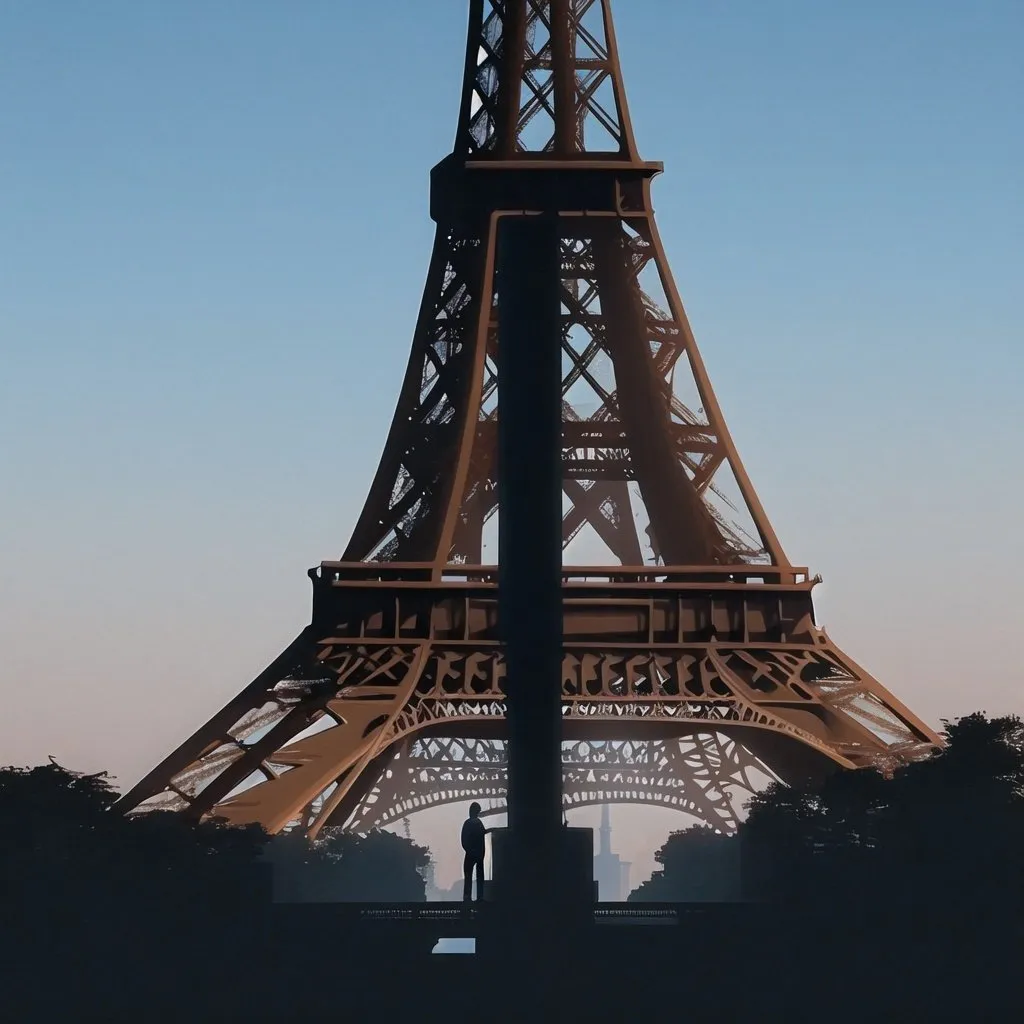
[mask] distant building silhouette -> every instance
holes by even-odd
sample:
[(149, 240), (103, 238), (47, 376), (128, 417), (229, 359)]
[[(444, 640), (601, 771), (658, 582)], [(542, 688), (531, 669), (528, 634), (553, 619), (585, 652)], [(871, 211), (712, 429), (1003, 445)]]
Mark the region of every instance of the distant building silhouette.
[(629, 878), (631, 863), (623, 861), (611, 849), (611, 832), (609, 806), (602, 804), (598, 849), (594, 858), (594, 876), (598, 884), (598, 899), (604, 902), (617, 902), (625, 900), (629, 890)]
[(426, 898), (428, 901), (438, 898), (430, 894), (437, 892), (435, 878), (436, 866), (432, 857), (421, 871), (426, 887)]
[(463, 896), (463, 879), (460, 875), (455, 880), (451, 886), (447, 888), (440, 888), (435, 884), (428, 885), (427, 892), (427, 901), (435, 902), (461, 901)]
[[(433, 858), (431, 855), (425, 865), (418, 870), (425, 883), (426, 900), (430, 901), (439, 898), (431, 895), (432, 892), (436, 891), (435, 880), (435, 872), (436, 866)], [(406, 816), (402, 821), (404, 837), (411, 842), (413, 842), (410, 819)]]

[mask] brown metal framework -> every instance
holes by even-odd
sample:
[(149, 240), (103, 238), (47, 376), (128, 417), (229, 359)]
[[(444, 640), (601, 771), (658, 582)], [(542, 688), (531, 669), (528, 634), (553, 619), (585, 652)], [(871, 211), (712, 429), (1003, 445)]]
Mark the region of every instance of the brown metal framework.
[(563, 725), (567, 740), (667, 740), (712, 732), (736, 740), (785, 779), (830, 765), (883, 767), (917, 756), (941, 741), (815, 625), (811, 592), (818, 579), (788, 561), (739, 458), (696, 346), (654, 220), (650, 184), (662, 165), (641, 161), (633, 138), (608, 0), (472, 0), (459, 128), (454, 150), (432, 173), (431, 213), (438, 229), (406, 376), (380, 464), (342, 560), (313, 569), (313, 621), (265, 671), (122, 799), (128, 810), (164, 808), (261, 824), (273, 831), (300, 824), (314, 835), (325, 825), (369, 821), (359, 813), (397, 752), (426, 737), (501, 738), (503, 725), (503, 651), (497, 639), (496, 569), (485, 562), (497, 524), (498, 321), (497, 226), (503, 216), (556, 213), (561, 233), (563, 536), (566, 560), (592, 564), (564, 568)]
[[(738, 804), (775, 775), (739, 743), (721, 734), (709, 733), (674, 739), (647, 741), (580, 741), (562, 745), (563, 803), (565, 810), (617, 803), (644, 804), (683, 812), (723, 832), (734, 832), (738, 823)], [(484, 816), (502, 814), (506, 809), (507, 759), (504, 741), (437, 737), (426, 737), (404, 744), (346, 825), (357, 832), (390, 826), (416, 812), (455, 803), (485, 802)]]

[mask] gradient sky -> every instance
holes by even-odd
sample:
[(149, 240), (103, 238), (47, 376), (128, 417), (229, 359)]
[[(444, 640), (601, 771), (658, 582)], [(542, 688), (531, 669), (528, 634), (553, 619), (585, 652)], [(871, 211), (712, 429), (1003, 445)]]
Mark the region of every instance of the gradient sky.
[[(429, 255), (428, 170), (452, 146), (465, 38), (466, 0), (309, 0), (288, 4), (266, 0), (0, 0), (0, 687), (0, 763), (35, 764), (51, 754), (74, 769), (110, 769), (127, 786), (250, 680), (309, 619), (307, 567), (340, 554), (369, 485), (397, 397)], [(1023, 711), (1020, 507), (1024, 504), (1022, 381), (1024, 6), (1017, 0), (875, 0), (845, 4), (805, 0), (619, 0), (616, 7), (622, 59), (641, 153), (667, 165), (654, 193), (661, 231), (705, 360), (744, 461), (790, 557), (822, 574), (818, 618), (840, 644), (929, 722), (975, 710)], [(645, 875), (651, 849), (680, 818), (622, 812), (619, 845)], [(433, 845), (449, 842), (450, 818), (438, 811), (413, 825)]]

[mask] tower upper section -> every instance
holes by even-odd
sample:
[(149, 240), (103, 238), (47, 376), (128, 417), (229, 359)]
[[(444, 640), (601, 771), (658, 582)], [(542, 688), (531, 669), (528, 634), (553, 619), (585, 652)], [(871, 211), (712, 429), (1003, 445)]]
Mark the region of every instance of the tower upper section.
[(472, 0), (461, 111), (455, 153), (472, 159), (565, 158), (586, 154), (634, 161), (638, 160), (618, 59), (610, 0)]

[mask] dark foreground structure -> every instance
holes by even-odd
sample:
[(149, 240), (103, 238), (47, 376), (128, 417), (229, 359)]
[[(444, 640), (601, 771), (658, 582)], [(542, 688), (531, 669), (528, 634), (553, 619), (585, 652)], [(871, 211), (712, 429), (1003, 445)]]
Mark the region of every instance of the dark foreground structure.
[(56, 921), (50, 915), (19, 927), (4, 957), (3, 1018), (11, 1022), (115, 1020), (201, 1024), (208, 1022), (342, 1020), (451, 1022), (472, 1011), (472, 1018), (501, 1024), (535, 1020), (651, 1020), (930, 1021), (1018, 1019), (1015, 976), (1022, 946), (1020, 918), (979, 906), (972, 928), (954, 928), (936, 905), (883, 910), (836, 906), (801, 909), (738, 904), (648, 908), (623, 922), (621, 905), (596, 908), (595, 923), (586, 933), (563, 931), (560, 958), (537, 966), (528, 979), (511, 977), (506, 961), (485, 955), (429, 955), (438, 934), (463, 936), (481, 928), (481, 920), (467, 921), (461, 909), (434, 905), (381, 908), (336, 905), (260, 907), (250, 897), (233, 909), (184, 906), (176, 919), (134, 918), (122, 916), (95, 900), (91, 921)]

